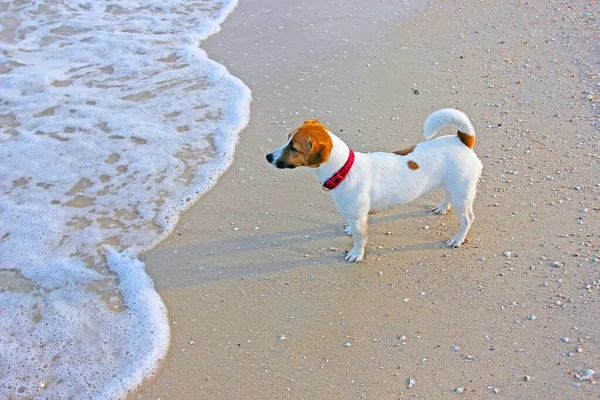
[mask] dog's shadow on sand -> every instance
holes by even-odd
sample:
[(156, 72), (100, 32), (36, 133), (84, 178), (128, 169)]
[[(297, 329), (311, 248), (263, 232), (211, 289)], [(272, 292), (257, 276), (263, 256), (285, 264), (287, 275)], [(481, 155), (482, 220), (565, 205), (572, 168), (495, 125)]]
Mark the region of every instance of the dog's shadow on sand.
[[(154, 277), (157, 289), (197, 285), (226, 279), (247, 277), (319, 265), (328, 265), (334, 267), (360, 266), (377, 256), (377, 249), (372, 246), (369, 239), (364, 262), (355, 264), (347, 263), (344, 259), (345, 252), (352, 247), (352, 238), (344, 233), (343, 218), (340, 223), (323, 225), (312, 228), (281, 231), (275, 233), (253, 232), (238, 237), (193, 244), (188, 247), (154, 249), (158, 259), (173, 259), (173, 253), (177, 252), (177, 264), (168, 266), (149, 264), (144, 255), (140, 258), (146, 262), (149, 273)], [(374, 214), (369, 217), (370, 231), (379, 236), (379, 226), (397, 221), (419, 218), (432, 217), (428, 207), (423, 206), (419, 210), (394, 214)], [(387, 253), (406, 253), (419, 250), (447, 250), (444, 241), (438, 240), (409, 244), (403, 243), (404, 236), (398, 235), (396, 244), (383, 250)]]

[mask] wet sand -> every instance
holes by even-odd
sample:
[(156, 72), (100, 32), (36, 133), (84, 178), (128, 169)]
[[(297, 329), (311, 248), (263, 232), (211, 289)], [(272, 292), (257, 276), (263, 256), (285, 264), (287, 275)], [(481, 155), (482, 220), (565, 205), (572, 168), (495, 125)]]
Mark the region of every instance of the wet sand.
[[(252, 120), (241, 136), (234, 164), (217, 185), (183, 215), (174, 233), (142, 259), (168, 309), (172, 332), (171, 348), (158, 373), (129, 397), (148, 399), (394, 399), (408, 396), (429, 399), (467, 395), (471, 398), (534, 399), (587, 399), (600, 397), (600, 386), (577, 378), (587, 369), (600, 370), (600, 324), (599, 201), (600, 196), (598, 12), (590, 2), (515, 1), (434, 1), (409, 8), (398, 2), (348, 0), (325, 4), (315, 0), (287, 3), (270, 0), (242, 1), (219, 34), (202, 44), (209, 54), (253, 89)], [(409, 205), (371, 215), (365, 262), (348, 265), (342, 257), (353, 241), (343, 233), (344, 221), (308, 169), (276, 170), (264, 160), (266, 153), (284, 144), (288, 133), (307, 119), (318, 118), (357, 151), (399, 150), (422, 141), (422, 123), (431, 112), (443, 107), (458, 107), (470, 117), (478, 134), (475, 150), (485, 165), (475, 204), (476, 218), (465, 245), (459, 249), (447, 249), (444, 244), (460, 225), (454, 213), (438, 217), (427, 212), (443, 195), (436, 191)]]

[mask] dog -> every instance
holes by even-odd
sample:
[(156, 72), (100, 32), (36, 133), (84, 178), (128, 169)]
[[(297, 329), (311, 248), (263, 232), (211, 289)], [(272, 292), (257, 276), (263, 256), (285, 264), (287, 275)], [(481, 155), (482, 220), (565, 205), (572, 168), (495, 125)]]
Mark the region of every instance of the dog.
[[(445, 194), (444, 200), (429, 211), (439, 214), (446, 214), (452, 207), (460, 219), (460, 228), (456, 234), (445, 242), (447, 246), (456, 248), (461, 246), (474, 220), (473, 205), (476, 193), (476, 186), (482, 171), (482, 163), (473, 150), (475, 139), (475, 131), (468, 117), (462, 112), (455, 109), (442, 109), (431, 114), (424, 123), (424, 134), (426, 141), (406, 149), (393, 152), (360, 153), (352, 151), (348, 145), (317, 120), (308, 120), (300, 127), (291, 132), (285, 145), (266, 155), (267, 162), (280, 169), (305, 166), (310, 168), (325, 190), (329, 190), (339, 213), (344, 216), (348, 224), (345, 233), (353, 236), (354, 246), (345, 256), (347, 262), (358, 262), (363, 260), (367, 238), (367, 226), (368, 214), (411, 202), (431, 190), (442, 188)], [(443, 136), (430, 140), (440, 128), (451, 126), (458, 130), (456, 135)]]

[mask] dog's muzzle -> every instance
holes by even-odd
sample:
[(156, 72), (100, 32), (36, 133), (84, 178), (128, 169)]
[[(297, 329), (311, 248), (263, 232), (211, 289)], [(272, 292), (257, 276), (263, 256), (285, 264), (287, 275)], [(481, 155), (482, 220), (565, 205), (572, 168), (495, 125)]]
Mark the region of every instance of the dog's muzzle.
[(287, 168), (292, 169), (297, 167), (294, 165), (287, 165), (280, 159), (274, 161), (274, 157), (272, 153), (270, 153), (266, 155), (266, 160), (271, 164), (277, 168), (279, 169), (283, 169)]

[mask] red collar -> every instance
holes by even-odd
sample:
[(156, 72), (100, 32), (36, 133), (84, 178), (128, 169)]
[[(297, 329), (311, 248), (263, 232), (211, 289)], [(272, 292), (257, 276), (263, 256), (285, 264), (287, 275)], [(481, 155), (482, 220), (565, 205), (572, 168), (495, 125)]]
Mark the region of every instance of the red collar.
[(355, 155), (351, 148), (349, 150), (349, 154), (348, 159), (341, 169), (326, 181), (322, 185), (323, 189), (328, 191), (334, 189), (345, 179), (347, 175), (354, 163)]

